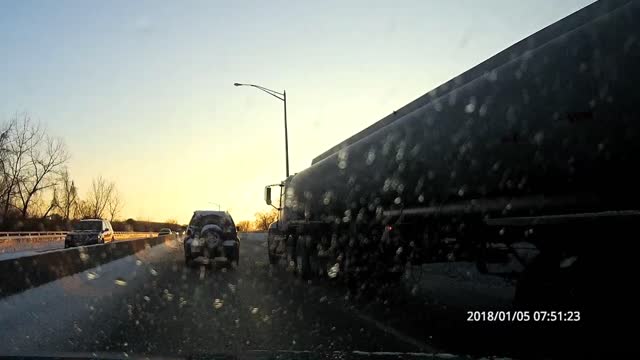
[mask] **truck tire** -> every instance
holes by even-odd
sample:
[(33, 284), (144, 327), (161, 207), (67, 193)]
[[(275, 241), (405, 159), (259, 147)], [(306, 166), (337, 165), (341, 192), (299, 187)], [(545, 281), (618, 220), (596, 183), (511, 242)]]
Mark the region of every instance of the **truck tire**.
[(227, 266), (228, 268), (233, 270), (239, 266), (239, 255), (240, 249), (239, 244), (235, 249), (234, 251), (233, 258), (227, 262)]
[(191, 254), (185, 253), (185, 265), (188, 267), (192, 267), (193, 265), (193, 260), (190, 255)]
[(523, 272), (518, 280), (514, 300), (514, 304), (517, 308), (528, 309), (545, 309), (549, 308), (558, 309), (567, 309), (576, 310), (583, 299), (585, 277), (583, 271), (583, 267), (579, 260), (569, 269), (562, 270), (558, 268), (558, 261), (550, 261), (542, 256), (538, 257)]
[(311, 272), (308, 250), (306, 244), (306, 240), (304, 236), (298, 236), (296, 240), (296, 250), (295, 254), (296, 272), (298, 276), (302, 279), (306, 280), (310, 278)]
[(271, 251), (273, 239), (272, 241), (272, 235), (268, 233), (267, 242), (267, 248), (269, 263), (272, 265), (276, 265), (280, 258)]
[(187, 267), (193, 267), (194, 263), (194, 260), (188, 247), (186, 243), (184, 243), (183, 248), (184, 252), (185, 264)]

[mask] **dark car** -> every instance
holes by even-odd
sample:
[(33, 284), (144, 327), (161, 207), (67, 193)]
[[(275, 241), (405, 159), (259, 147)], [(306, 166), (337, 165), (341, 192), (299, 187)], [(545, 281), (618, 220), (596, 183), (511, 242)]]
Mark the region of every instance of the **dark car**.
[(202, 258), (207, 263), (222, 257), (229, 264), (235, 263), (237, 266), (239, 262), (239, 254), (240, 242), (237, 234), (237, 230), (233, 219), (229, 213), (224, 211), (195, 211), (189, 223), (184, 244), (185, 262), (190, 265), (195, 259)]
[(98, 244), (103, 244), (109, 242), (115, 241), (115, 234), (109, 221), (100, 219), (87, 219), (79, 221), (74, 227), (72, 231), (67, 234), (65, 238), (65, 248), (87, 245)]

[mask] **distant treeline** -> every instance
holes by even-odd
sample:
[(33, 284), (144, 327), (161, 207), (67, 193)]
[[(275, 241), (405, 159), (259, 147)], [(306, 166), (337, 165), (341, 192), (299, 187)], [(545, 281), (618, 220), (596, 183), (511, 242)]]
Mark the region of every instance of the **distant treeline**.
[[(13, 224), (12, 229), (0, 229), (0, 231), (36, 231), (40, 232), (49, 231), (70, 231), (76, 223), (80, 221), (79, 219), (67, 220), (66, 222), (58, 213), (44, 218), (28, 218), (23, 220), (19, 220)], [(162, 228), (169, 228), (173, 231), (183, 230), (186, 226), (180, 225), (174, 222), (157, 222), (136, 220), (131, 218), (124, 221), (111, 221), (114, 231), (157, 232)]]
[(104, 178), (98, 173), (81, 193), (67, 166), (70, 156), (63, 138), (51, 136), (43, 125), (35, 121), (26, 113), (16, 114), (7, 121), (0, 121), (0, 231), (63, 231), (71, 229), (74, 223), (84, 218), (95, 218), (110, 219), (115, 231), (156, 231), (165, 226), (174, 230), (178, 228), (177, 222), (172, 220), (160, 223), (130, 219), (126, 221), (115, 221), (122, 212), (124, 201), (114, 182)]

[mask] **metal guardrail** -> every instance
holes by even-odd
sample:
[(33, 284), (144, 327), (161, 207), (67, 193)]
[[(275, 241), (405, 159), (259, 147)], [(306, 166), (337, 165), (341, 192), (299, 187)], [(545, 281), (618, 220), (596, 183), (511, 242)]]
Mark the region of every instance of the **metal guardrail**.
[[(66, 235), (70, 231), (55, 231), (51, 232), (0, 232), (0, 237), (26, 236), (41, 236), (62, 235)], [(114, 234), (158, 234), (155, 232), (127, 232), (115, 231)]]
[(65, 235), (69, 232), (65, 231), (59, 231), (57, 232), (0, 232), (0, 238), (3, 237), (11, 237), (30, 236), (44, 236), (61, 235)]
[[(61, 240), (70, 232), (68, 231), (60, 231), (56, 232), (0, 232), (0, 243), (13, 240), (16, 241), (22, 240), (27, 241), (44, 241), (42, 242)], [(139, 237), (150, 237), (157, 236), (157, 232), (114, 232), (116, 239)]]
[[(58, 231), (56, 232), (0, 232), (0, 254), (12, 252), (48, 248), (61, 245), (69, 231)], [(159, 233), (153, 232), (114, 232), (116, 241), (127, 240), (131, 240), (157, 237)]]

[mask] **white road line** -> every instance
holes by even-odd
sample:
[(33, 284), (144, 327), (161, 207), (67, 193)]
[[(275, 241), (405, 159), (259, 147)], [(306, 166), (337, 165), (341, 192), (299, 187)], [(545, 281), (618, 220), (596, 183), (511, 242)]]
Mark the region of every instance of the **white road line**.
[(395, 329), (380, 322), (356, 309), (351, 309), (350, 313), (355, 315), (362, 320), (389, 334), (402, 341), (415, 346), (424, 351), (437, 352), (437, 350), (433, 346), (414, 338), (402, 333)]

